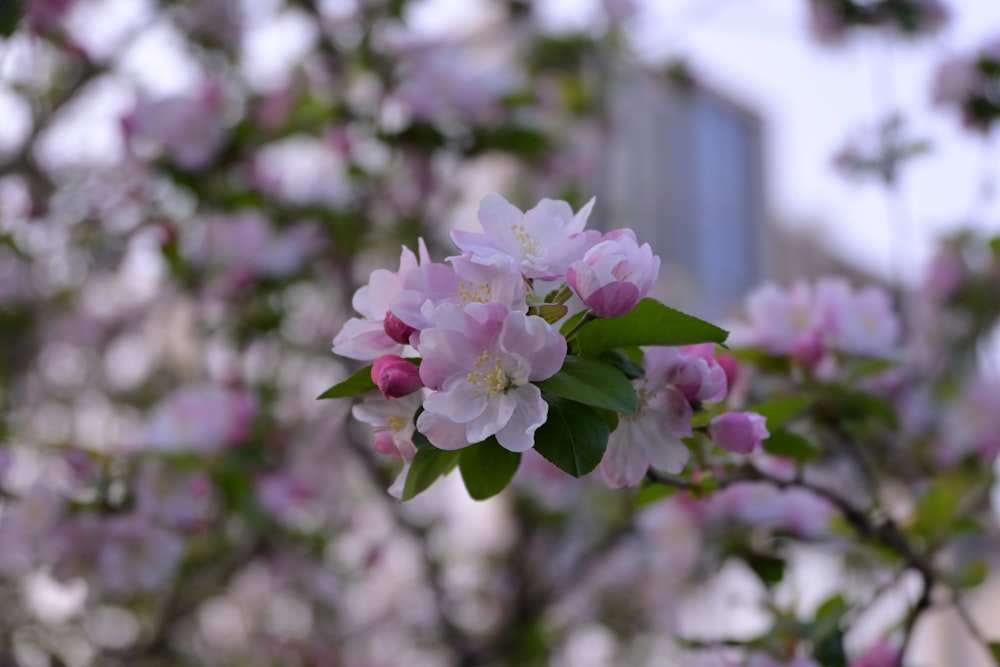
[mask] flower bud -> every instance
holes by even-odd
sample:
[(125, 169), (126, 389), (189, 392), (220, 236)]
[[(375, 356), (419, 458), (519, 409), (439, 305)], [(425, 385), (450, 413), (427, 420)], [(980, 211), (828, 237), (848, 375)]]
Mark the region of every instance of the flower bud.
[(711, 420), (708, 430), (709, 435), (717, 445), (731, 452), (742, 454), (748, 454), (760, 448), (762, 441), (770, 435), (765, 425), (766, 419), (761, 415), (754, 413), (737, 413), (733, 412), (720, 415)]
[(396, 355), (384, 355), (374, 362), (371, 373), (372, 380), (386, 398), (390, 399), (402, 397), (412, 393), (423, 386), (418, 369), (414, 364)]
[(390, 311), (386, 311), (385, 317), (383, 325), (386, 335), (394, 341), (401, 344), (408, 345), (412, 334), (418, 330), (408, 325)]
[(588, 250), (582, 259), (571, 264), (567, 273), (567, 282), (588, 307), (599, 317), (614, 318), (627, 314), (651, 289), (658, 275), (660, 259), (654, 255), (648, 244), (638, 245), (634, 232), (625, 229), (608, 232), (601, 241)]

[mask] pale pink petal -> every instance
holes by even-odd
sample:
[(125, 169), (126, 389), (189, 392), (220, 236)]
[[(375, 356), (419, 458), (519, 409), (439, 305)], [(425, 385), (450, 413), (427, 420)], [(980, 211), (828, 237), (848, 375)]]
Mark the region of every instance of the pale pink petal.
[(466, 426), (451, 421), (445, 416), (426, 411), (417, 418), (417, 430), (428, 438), (432, 444), (441, 449), (450, 450), (461, 449), (471, 444), (466, 437)]
[(513, 390), (508, 394), (516, 401), (516, 406), (511, 416), (507, 422), (496, 434), (498, 442), (505, 448), (514, 452), (524, 452), (534, 447), (534, 433), (547, 419), (548, 406), (542, 398), (541, 393), (536, 386), (529, 384)]

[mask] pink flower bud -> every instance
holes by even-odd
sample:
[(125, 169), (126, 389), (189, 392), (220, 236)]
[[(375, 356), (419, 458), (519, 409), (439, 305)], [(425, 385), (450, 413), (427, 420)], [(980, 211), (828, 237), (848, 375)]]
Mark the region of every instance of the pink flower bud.
[(727, 380), (727, 386), (731, 389), (735, 387), (742, 376), (742, 367), (735, 355), (728, 353), (723, 353), (716, 356), (716, 361), (724, 370)]
[(899, 651), (891, 646), (883, 640), (879, 640), (869, 647), (867, 651), (860, 657), (856, 660), (850, 663), (852, 667), (893, 667), (898, 663), (899, 657)]
[(634, 232), (627, 229), (610, 231), (578, 261), (572, 263), (567, 272), (567, 283), (596, 315), (607, 318), (615, 318), (629, 313), (639, 301), (648, 294), (658, 275), (660, 259), (654, 255), (648, 244), (638, 245)]
[(759, 449), (763, 440), (769, 437), (769, 433), (765, 425), (766, 419), (761, 415), (754, 413), (726, 413), (713, 418), (709, 426), (709, 435), (715, 443), (724, 449), (736, 453), (747, 454)]
[(411, 335), (417, 332), (418, 330), (408, 325), (388, 310), (385, 315), (383, 326), (386, 335), (395, 342), (406, 345), (409, 344)]
[(373, 363), (371, 375), (373, 381), (385, 397), (389, 399), (398, 398), (412, 393), (423, 386), (418, 369), (414, 364), (396, 355), (384, 355)]

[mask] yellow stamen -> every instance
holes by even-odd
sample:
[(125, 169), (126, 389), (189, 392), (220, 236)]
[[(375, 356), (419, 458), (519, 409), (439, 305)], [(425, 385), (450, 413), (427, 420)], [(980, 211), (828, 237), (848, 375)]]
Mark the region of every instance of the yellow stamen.
[[(467, 379), (473, 386), (475, 394), (484, 391), (488, 398), (493, 398), (498, 394), (505, 391), (511, 387), (513, 383), (504, 371), (500, 359), (493, 359), (492, 368), (488, 371), (474, 371), (468, 374)], [(484, 352), (475, 362), (475, 367), (478, 368), (488, 363), (491, 358), (488, 352)]]
[(515, 238), (520, 245), (524, 254), (539, 254), (539, 249), (534, 239), (523, 224), (511, 225), (511, 230)]

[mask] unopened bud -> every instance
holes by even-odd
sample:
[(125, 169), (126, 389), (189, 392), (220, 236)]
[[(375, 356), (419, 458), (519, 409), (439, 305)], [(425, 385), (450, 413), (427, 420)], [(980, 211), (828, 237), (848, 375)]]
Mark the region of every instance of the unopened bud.
[(405, 396), (419, 389), (423, 384), (419, 376), (418, 368), (412, 363), (396, 355), (384, 355), (373, 363), (371, 375), (373, 381), (386, 398), (391, 399)]

